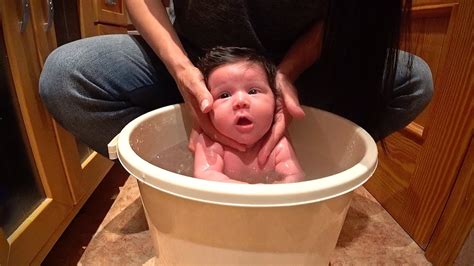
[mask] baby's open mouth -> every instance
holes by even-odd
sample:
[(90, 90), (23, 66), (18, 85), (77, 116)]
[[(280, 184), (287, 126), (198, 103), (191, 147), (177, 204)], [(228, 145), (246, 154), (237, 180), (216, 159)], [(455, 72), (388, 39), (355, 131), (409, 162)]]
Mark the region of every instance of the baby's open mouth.
[(248, 118), (244, 117), (242, 117), (238, 119), (237, 124), (237, 125), (242, 126), (248, 125), (252, 124), (252, 120), (251, 122)]

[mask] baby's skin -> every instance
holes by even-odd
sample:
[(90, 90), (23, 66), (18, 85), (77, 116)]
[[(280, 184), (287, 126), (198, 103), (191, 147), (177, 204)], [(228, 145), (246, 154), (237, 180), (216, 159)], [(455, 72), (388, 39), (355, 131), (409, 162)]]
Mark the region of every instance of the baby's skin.
[(210, 117), (211, 121), (217, 130), (224, 135), (233, 139), (247, 146), (246, 152), (242, 152), (216, 142), (201, 132), (197, 139), (195, 149), (194, 175), (198, 178), (215, 181), (239, 183), (285, 183), (296, 182), (304, 180), (304, 172), (299, 164), (292, 146), (287, 137), (283, 137), (276, 146), (263, 166), (258, 163), (258, 154), (263, 144), (263, 138), (269, 130), (272, 124), (275, 108), (275, 98), (270, 86), (264, 69), (260, 64), (243, 60), (233, 63), (224, 64), (216, 68), (210, 73), (207, 84), (214, 100)]
[(302, 181), (304, 180), (304, 173), (299, 165), (291, 145), (286, 137), (283, 137), (273, 150), (268, 159), (264, 165), (259, 165), (257, 156), (261, 146), (260, 142), (244, 152), (233, 149), (213, 141), (202, 133), (198, 139), (196, 150), (200, 155), (196, 154), (195, 159), (195, 176), (202, 179), (225, 182), (240, 183), (288, 183)]

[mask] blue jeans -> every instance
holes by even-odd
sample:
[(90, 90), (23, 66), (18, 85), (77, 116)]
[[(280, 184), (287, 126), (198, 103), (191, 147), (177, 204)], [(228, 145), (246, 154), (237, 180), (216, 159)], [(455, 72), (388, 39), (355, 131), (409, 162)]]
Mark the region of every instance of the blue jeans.
[[(79, 40), (62, 46), (53, 51), (46, 60), (40, 79), (40, 96), (50, 112), (57, 121), (81, 141), (103, 155), (107, 155), (107, 144), (130, 121), (148, 111), (171, 104), (182, 102), (182, 98), (173, 79), (159, 59), (140, 37), (125, 35), (106, 35)], [(407, 75), (406, 62), (409, 54), (400, 51), (393, 97), (389, 105), (380, 110), (383, 122), (376, 126), (380, 136), (385, 136), (406, 126), (426, 107), (432, 96), (433, 86), (431, 72), (427, 64), (420, 58), (415, 56), (411, 76)], [(303, 99), (303, 104), (325, 109), (324, 95), (310, 99)], [(310, 86), (318, 86), (313, 82)]]

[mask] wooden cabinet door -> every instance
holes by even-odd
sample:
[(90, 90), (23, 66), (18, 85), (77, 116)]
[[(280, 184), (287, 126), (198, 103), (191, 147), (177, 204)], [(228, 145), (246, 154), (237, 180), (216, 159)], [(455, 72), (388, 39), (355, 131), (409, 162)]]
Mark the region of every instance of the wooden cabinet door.
[(435, 84), (434, 98), (426, 110), (412, 123), (406, 128), (394, 134), (386, 139), (386, 149), (379, 149), (380, 157), (380, 164), (375, 174), (365, 186), (371, 193), (422, 248), (426, 248), (434, 231), (454, 184), (472, 135), (474, 124), (473, 105), (474, 89), (472, 85), (472, 58), (474, 0), (449, 1), (445, 0), (415, 0), (412, 15), (409, 51), (422, 57), (429, 65), (432, 71)]
[(34, 35), (36, 43), (36, 48), (38, 55), (38, 61), (42, 69), (43, 64), (51, 51), (56, 48), (56, 40), (54, 22), (54, 11), (53, 0), (30, 0), (31, 15), (32, 25), (34, 29)]
[(67, 131), (55, 122), (54, 125), (61, 154), (63, 159), (63, 163), (66, 171), (74, 203), (82, 206), (99, 184), (111, 168), (113, 164), (113, 162), (94, 151), (91, 150), (86, 156), (82, 158), (78, 149), (78, 145), (83, 145), (78, 143), (73, 135)]
[[(53, 120), (53, 125), (62, 159), (61, 161), (65, 168), (69, 186), (71, 191), (74, 204), (77, 204), (86, 200), (110, 169), (113, 163), (106, 158), (92, 151), (83, 158), (81, 158), (77, 142), (73, 136)], [(42, 67), (48, 55), (57, 47), (56, 36), (53, 17), (54, 15), (54, 8), (52, 0), (30, 0), (32, 25), (34, 29), (34, 34), (38, 56), (38, 61), (42, 69)]]
[(124, 0), (94, 0), (94, 7), (96, 14), (96, 18), (99, 23), (109, 24), (123, 26), (127, 26), (128, 22), (125, 6)]
[(128, 17), (125, 6), (124, 0), (78, 0), (81, 28), (81, 37), (89, 37), (99, 35), (120, 33), (125, 34), (127, 33), (127, 27), (129, 23)]
[[(24, 130), (24, 139), (34, 174), (35, 183), (41, 192), (36, 205), (29, 205), (31, 211), (24, 217), (15, 218), (15, 224), (6, 232), (8, 251), (8, 264), (16, 265), (39, 264), (82, 205), (112, 166), (112, 162), (94, 152), (81, 160), (75, 139), (55, 122), (41, 102), (38, 91), (38, 83), (41, 70), (46, 57), (56, 46), (56, 41), (52, 18), (50, 1), (36, 0), (5, 0), (0, 2), (1, 40), (3, 58), (7, 59), (5, 75), (11, 78), (11, 85), (7, 86), (18, 109), (19, 123)], [(1, 259), (3, 260), (3, 248), (2, 237), (0, 237)], [(8, 151), (2, 150), (6, 155)]]
[[(73, 209), (73, 203), (64, 169), (61, 163), (61, 158), (54, 132), (53, 121), (39, 99), (38, 90), (38, 81), (41, 67), (39, 61), (35, 43), (34, 32), (31, 21), (31, 11), (30, 1), (2, 0), (0, 5), (1, 31), (3, 35), (1, 39), (6, 49), (7, 58), (6, 76), (10, 77), (11, 81), (10, 92), (16, 96), (13, 100), (18, 105), (18, 112), (21, 117), (19, 124), (24, 130), (24, 141), (27, 145), (28, 154), (31, 154), (36, 180), (44, 192), (37, 204), (33, 206), (29, 216), (25, 219), (7, 235), (9, 250), (9, 265), (25, 265), (30, 264), (45, 254), (50, 249), (47, 245), (53, 235), (58, 234), (58, 230), (65, 222)], [(9, 153), (2, 150), (1, 153)]]

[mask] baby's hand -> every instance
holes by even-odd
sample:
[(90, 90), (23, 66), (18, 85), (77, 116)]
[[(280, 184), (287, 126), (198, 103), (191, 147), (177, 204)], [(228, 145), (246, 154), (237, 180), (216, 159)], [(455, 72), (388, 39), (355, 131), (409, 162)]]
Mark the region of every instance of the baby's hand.
[(303, 172), (302, 174), (292, 175), (287, 176), (283, 178), (280, 180), (274, 182), (275, 184), (284, 183), (293, 183), (298, 182), (305, 181), (305, 176)]
[(193, 129), (192, 127), (189, 138), (188, 147), (189, 150), (194, 153), (195, 152), (196, 144), (198, 140), (199, 135), (203, 132), (202, 131), (200, 128), (201, 127), (194, 127), (193, 125)]

